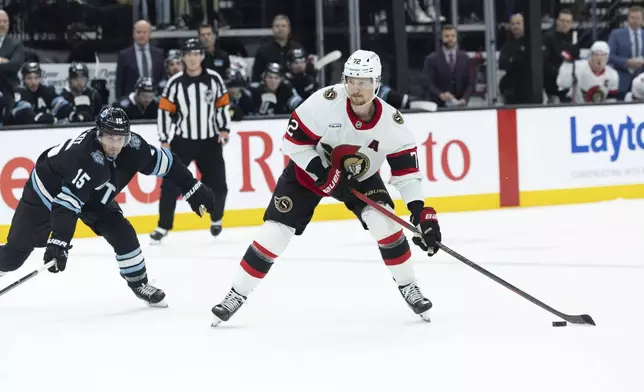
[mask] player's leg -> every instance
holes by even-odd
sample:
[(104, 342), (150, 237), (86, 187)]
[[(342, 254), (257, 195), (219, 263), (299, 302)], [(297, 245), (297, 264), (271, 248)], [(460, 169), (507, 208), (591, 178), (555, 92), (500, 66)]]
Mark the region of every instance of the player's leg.
[(33, 187), (31, 182), (27, 182), (20, 200), (13, 217), (7, 239), (6, 245), (0, 245), (0, 276), (17, 269), (22, 266), (32, 252), (35, 247), (45, 247), (51, 229), (50, 223), (51, 217), (51, 213), (47, 206), (51, 203), (43, 194), (42, 198), (49, 204), (45, 204)]
[(202, 174), (202, 183), (209, 187), (215, 193), (215, 199), (213, 211), (211, 215), (211, 235), (216, 236), (222, 232), (222, 221), (228, 189), (226, 181), (225, 162), (223, 156), (223, 146), (215, 139), (203, 142), (196, 160), (197, 167)]
[[(428, 311), (432, 306), (431, 302), (422, 294), (416, 282), (415, 274), (410, 260), (411, 254), (409, 243), (401, 228), (394, 222), (363, 202), (357, 199), (345, 203), (359, 218), (364, 227), (368, 230), (378, 245), (380, 253), (386, 266), (389, 270), (398, 286), (399, 291), (411, 309), (425, 320), (429, 320)], [(359, 184), (358, 189), (368, 197), (393, 211), (393, 202), (380, 176), (377, 174)]]
[[(153, 244), (158, 243), (162, 240), (173, 227), (175, 213), (177, 200), (181, 193), (180, 189), (171, 181), (164, 179), (161, 186), (161, 191), (159, 203), (159, 214), (158, 227), (151, 233), (150, 237)], [(187, 140), (179, 139), (174, 139), (171, 145), (172, 152), (176, 155), (180, 162), (187, 166), (195, 159), (195, 150), (196, 145)]]
[(241, 261), (239, 269), (234, 279), (232, 288), (221, 303), (213, 307), (212, 311), (215, 316), (213, 320), (213, 326), (229, 319), (245, 301), (247, 297), (257, 286), (267, 274), (273, 265), (276, 258), (284, 252), (293, 235), (301, 235), (312, 218), (313, 213), (321, 198), (300, 185), (295, 178), (294, 167), (292, 162), (284, 171), (280, 177), (273, 195), (264, 215), (264, 224), (260, 227), (254, 240), (247, 249)]
[(112, 246), (120, 270), (120, 274), (137, 297), (143, 300), (151, 306), (160, 307), (166, 307), (164, 292), (148, 283), (147, 271), (143, 254), (135, 231), (130, 222), (126, 219), (117, 203), (113, 201), (103, 208), (97, 211), (86, 212), (81, 214), (82, 221), (87, 225), (98, 235), (103, 237)]

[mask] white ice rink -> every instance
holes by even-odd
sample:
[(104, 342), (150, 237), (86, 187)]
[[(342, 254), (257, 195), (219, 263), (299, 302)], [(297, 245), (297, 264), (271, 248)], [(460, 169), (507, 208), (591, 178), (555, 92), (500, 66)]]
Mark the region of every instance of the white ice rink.
[[(555, 317), (443, 253), (429, 259), (415, 249), (413, 258), (421, 287), (434, 304), (431, 324), (422, 321), (405, 306), (368, 233), (353, 221), (312, 224), (290, 247), (232, 321), (212, 330), (210, 308), (224, 297), (256, 228), (226, 230), (214, 241), (207, 232), (173, 232), (162, 247), (147, 246), (147, 236), (141, 236), (150, 277), (167, 293), (168, 309), (151, 309), (135, 298), (119, 275), (111, 250), (101, 239), (75, 240), (66, 272), (56, 275), (45, 273), (0, 298), (0, 392), (195, 391), (468, 391), (626, 392), (644, 390), (644, 238), (643, 233), (644, 201), (616, 201), (584, 205), (447, 214), (440, 215), (444, 243), (557, 309), (570, 314), (590, 313), (598, 326), (551, 327)], [(43, 251), (37, 250), (22, 269), (0, 279), (0, 288), (40, 265)]]

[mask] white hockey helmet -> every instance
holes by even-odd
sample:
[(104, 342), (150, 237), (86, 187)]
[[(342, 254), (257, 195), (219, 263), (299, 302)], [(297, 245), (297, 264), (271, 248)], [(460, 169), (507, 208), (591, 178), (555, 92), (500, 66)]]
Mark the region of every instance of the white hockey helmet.
[(380, 85), (380, 81), (382, 72), (382, 67), (379, 56), (375, 52), (364, 50), (357, 50), (351, 55), (345, 63), (343, 73), (343, 83), (346, 83), (346, 77), (372, 78), (374, 83), (374, 92), (375, 94)]
[(633, 100), (641, 101), (644, 100), (644, 75), (641, 75), (633, 79), (631, 91)]
[(592, 45), (590, 49), (591, 54), (595, 53), (600, 54), (609, 55), (610, 53), (610, 48), (607, 42), (603, 41), (597, 41), (592, 44)]

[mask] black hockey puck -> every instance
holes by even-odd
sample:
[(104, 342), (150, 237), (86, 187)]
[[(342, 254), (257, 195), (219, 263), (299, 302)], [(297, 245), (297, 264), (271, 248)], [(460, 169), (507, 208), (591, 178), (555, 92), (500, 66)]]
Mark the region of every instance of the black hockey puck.
[(553, 327), (563, 327), (567, 326), (567, 322), (565, 321), (553, 321), (552, 324)]

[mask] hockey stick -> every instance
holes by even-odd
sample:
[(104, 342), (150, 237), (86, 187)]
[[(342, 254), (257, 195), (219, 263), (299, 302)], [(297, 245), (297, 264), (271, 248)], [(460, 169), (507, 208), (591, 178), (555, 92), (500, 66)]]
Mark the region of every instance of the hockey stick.
[(335, 50), (320, 58), (314, 63), (314, 67), (316, 71), (318, 71), (331, 63), (340, 59), (342, 55), (341, 51), (337, 50)]
[(19, 279), (13, 283), (1, 290), (0, 291), (0, 296), (1, 296), (22, 284), (31, 279), (46, 269), (50, 268), (56, 263), (56, 259), (54, 259), (40, 267), (39, 269), (35, 270)]
[[(569, 315), (561, 312), (555, 309), (490, 272), (471, 261), (443, 244), (439, 242), (438, 244), (439, 248), (460, 261), (503, 286), (536, 305), (570, 323), (575, 324), (579, 324), (596, 325), (591, 316), (587, 314), (577, 315)], [(412, 232), (419, 235), (422, 234), (412, 224), (399, 217), (381, 205), (373, 201), (355, 189), (352, 189), (352, 193), (359, 199), (376, 210)]]

